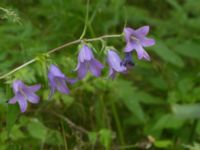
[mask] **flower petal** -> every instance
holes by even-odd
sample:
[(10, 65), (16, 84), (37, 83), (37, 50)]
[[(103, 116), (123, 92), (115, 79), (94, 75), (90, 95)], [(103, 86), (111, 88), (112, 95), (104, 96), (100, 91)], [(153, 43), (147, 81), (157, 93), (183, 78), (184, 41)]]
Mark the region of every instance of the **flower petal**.
[(93, 75), (97, 77), (100, 76), (101, 72), (102, 68), (103, 70), (103, 65), (97, 60), (96, 59), (92, 59), (89, 63), (90, 63), (89, 68), (90, 66), (90, 70)]
[(127, 43), (128, 42), (129, 42), (131, 38), (131, 37), (135, 32), (132, 28), (126, 27), (128, 28), (124, 28), (125, 39)]
[(143, 58), (149, 61), (151, 60), (151, 59), (148, 53), (144, 50), (143, 53)]
[(137, 45), (138, 44), (133, 41), (130, 41), (129, 43), (128, 41), (124, 49), (124, 52), (130, 52), (134, 50), (135, 48), (136, 50)]
[(81, 64), (81, 62), (78, 62), (78, 63), (75, 69), (73, 70), (76, 71), (79, 69), (79, 68)]
[(58, 77), (64, 78), (65, 76), (57, 66), (52, 64), (49, 69), (49, 75), (55, 76)]
[(38, 91), (41, 87), (41, 85), (39, 84), (31, 86), (28, 87), (30, 91), (34, 92)]
[(155, 40), (151, 38), (143, 38), (141, 41), (141, 42), (144, 47), (153, 46), (155, 44)]
[(58, 78), (56, 81), (56, 86), (57, 90), (61, 92), (61, 93), (68, 94), (69, 92), (69, 90), (66, 84), (65, 80), (61, 79)]
[(73, 84), (77, 82), (77, 79), (66, 78), (66, 81), (71, 84)]
[(136, 49), (137, 55), (138, 53), (138, 58), (141, 59), (143, 58), (149, 61), (150, 60), (150, 56), (148, 54), (143, 48), (141, 45), (138, 45)]
[(139, 60), (140, 59), (144, 58), (143, 57), (143, 52), (144, 50), (142, 46), (141, 45), (137, 45), (136, 50)]
[(40, 97), (35, 94), (36, 93), (29, 92), (27, 94), (26, 92), (27, 99), (28, 101), (35, 104), (39, 102)]
[(78, 71), (78, 77), (79, 79), (83, 79), (85, 76), (87, 72), (87, 65), (86, 67), (87, 63), (80, 63), (78, 69), (77, 67)]
[(9, 100), (8, 103), (11, 104), (15, 104), (16, 103), (18, 99), (17, 100), (17, 96), (15, 96)]
[(18, 95), (18, 101), (20, 108), (20, 109), (22, 113), (26, 111), (27, 107), (27, 102), (25, 98), (21, 95)]
[(15, 80), (13, 83), (13, 89), (15, 94), (19, 92), (19, 88), (21, 88), (21, 90), (24, 86), (23, 82), (20, 80)]
[(144, 37), (148, 34), (150, 27), (148, 26), (144, 26), (142, 27), (141, 27), (135, 31), (136, 36), (140, 37)]
[(113, 69), (118, 72), (121, 72), (125, 70), (126, 68), (125, 67), (121, 65), (121, 60), (117, 53), (115, 51), (109, 50), (107, 54), (107, 59), (109, 66)]
[(50, 100), (55, 92), (55, 87), (51, 87), (50, 89), (50, 93), (48, 97), (48, 100)]
[(109, 77), (112, 79), (114, 79), (116, 74), (116, 70), (115, 72), (114, 70), (110, 68), (109, 73)]
[(54, 80), (55, 76), (52, 76), (54, 75), (50, 73), (48, 74), (49, 86), (52, 87), (56, 87), (56, 84)]
[(79, 54), (78, 59), (80, 62), (89, 61), (93, 58), (94, 58), (92, 51), (87, 45), (83, 45), (81, 49), (80, 50)]

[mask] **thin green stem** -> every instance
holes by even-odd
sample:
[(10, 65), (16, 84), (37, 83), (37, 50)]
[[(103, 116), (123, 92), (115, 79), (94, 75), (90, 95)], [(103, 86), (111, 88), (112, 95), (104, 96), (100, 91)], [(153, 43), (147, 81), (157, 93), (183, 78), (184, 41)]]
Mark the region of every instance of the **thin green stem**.
[(8, 76), (21, 69), (29, 65), (30, 64), (31, 64), (36, 61), (36, 58), (35, 58), (31, 60), (16, 68), (7, 73), (0, 77), (0, 79), (6, 78)]
[(108, 122), (106, 118), (107, 113), (106, 112), (106, 106), (104, 100), (103, 96), (104, 97), (101, 93), (99, 104), (101, 113), (100, 111), (100, 115), (99, 118), (101, 121), (102, 126), (100, 127), (106, 128), (108, 126)]
[(125, 145), (123, 134), (123, 133), (120, 122), (116, 107), (115, 106), (114, 102), (113, 101), (111, 108), (112, 106), (112, 110), (116, 124), (118, 132), (119, 139), (122, 146)]
[(0, 7), (0, 11), (1, 10), (5, 12), (8, 10), (4, 9), (6, 8)]
[[(56, 52), (61, 50), (66, 47), (76, 44), (81, 43), (81, 41), (89, 42), (98, 41), (103, 40), (101, 39), (114, 38), (118, 38), (122, 36), (122, 34), (117, 34), (113, 35), (104, 35), (99, 37), (87, 39), (80, 39), (70, 42), (64, 44), (51, 50), (48, 53), (47, 51), (47, 55), (49, 55)], [(37, 62), (37, 58), (38, 57), (34, 58), (20, 66), (1, 76), (0, 75), (0, 80), (6, 78), (8, 76), (9, 76), (23, 68), (35, 62), (36, 60)]]
[(89, 4), (90, 4), (89, 0), (87, 0), (87, 4), (86, 13), (85, 23), (83, 31), (80, 37), (81, 40), (85, 35), (87, 30), (88, 23), (89, 13)]
[(189, 138), (189, 142), (193, 142), (195, 136), (196, 130), (198, 124), (198, 120), (196, 119), (195, 119), (192, 124), (191, 131)]
[(65, 131), (63, 123), (63, 121), (61, 121), (61, 126), (63, 138), (65, 150), (68, 150), (68, 146), (66, 138)]
[(124, 21), (125, 19), (124, 24), (124, 29), (127, 25), (127, 9), (125, 5), (124, 7), (124, 17), (125, 15), (124, 19), (125, 17)]
[(133, 144), (135, 145), (126, 145), (119, 147), (119, 150), (124, 149), (130, 149), (137, 148), (137, 144)]
[(65, 121), (70, 127), (75, 129), (85, 134), (88, 134), (89, 132), (89, 131), (82, 127), (77, 125), (68, 118), (67, 117), (62, 115), (58, 113), (53, 111), (49, 111), (49, 113), (50, 113), (55, 116), (56, 116), (61, 119)]

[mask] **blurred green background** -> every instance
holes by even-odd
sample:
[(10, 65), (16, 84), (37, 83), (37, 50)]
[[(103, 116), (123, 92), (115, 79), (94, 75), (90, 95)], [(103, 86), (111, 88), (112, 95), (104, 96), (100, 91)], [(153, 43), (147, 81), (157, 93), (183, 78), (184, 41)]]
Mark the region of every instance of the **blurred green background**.
[[(47, 100), (49, 92), (46, 66), (50, 63), (56, 64), (70, 77), (76, 77), (76, 73), (72, 71), (76, 67), (77, 59), (77, 45), (68, 47), (46, 58), (43, 54), (49, 50), (67, 42), (78, 39), (83, 31), (85, 19), (87, 1), (81, 0), (0, 0), (0, 11), (0, 76), (5, 73), (33, 58), (38, 57), (39, 61), (27, 67), (0, 81), (0, 150), (82, 150), (103, 150), (148, 149), (157, 150), (161, 149), (168, 150), (200, 150), (200, 125), (199, 121), (200, 115), (200, 30), (200, 0), (90, 0), (88, 29), (85, 38), (92, 38), (106, 34), (121, 34), (125, 25), (135, 28), (145, 25), (150, 25), (151, 29), (148, 36), (156, 39), (156, 45), (145, 49), (151, 55), (152, 62), (138, 61), (136, 54), (133, 54), (136, 65), (127, 75), (119, 75), (114, 81), (106, 80), (108, 69), (107, 65), (101, 78), (96, 78), (89, 75), (83, 80), (70, 87), (71, 91), (70, 95), (63, 95), (56, 92), (51, 101)], [(20, 79), (29, 84), (42, 83), (42, 89), (38, 93), (42, 99), (38, 105), (29, 104), (28, 110), (23, 114), (19, 112), (18, 104), (8, 106), (7, 101), (13, 96), (12, 89), (12, 83), (13, 79)], [(108, 45), (114, 45), (123, 58), (123, 50), (125, 43), (123, 38), (106, 39)], [(102, 46), (100, 41), (92, 43), (96, 50), (95, 56), (106, 64), (105, 55), (101, 52)]]

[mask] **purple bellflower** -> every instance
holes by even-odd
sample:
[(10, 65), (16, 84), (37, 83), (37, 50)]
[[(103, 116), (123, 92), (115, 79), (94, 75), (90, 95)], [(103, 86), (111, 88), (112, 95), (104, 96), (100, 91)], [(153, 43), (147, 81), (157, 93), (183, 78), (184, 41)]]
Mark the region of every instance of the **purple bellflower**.
[(78, 77), (79, 79), (83, 79), (86, 75), (89, 70), (94, 76), (99, 77), (104, 66), (96, 59), (95, 59), (92, 51), (87, 45), (83, 45), (80, 50), (79, 52), (78, 59), (78, 63), (76, 68), (75, 71), (78, 71)]
[(7, 102), (10, 104), (15, 104), (17, 101), (19, 104), (21, 112), (25, 112), (27, 108), (27, 101), (28, 101), (35, 104), (38, 103), (40, 98), (34, 93), (37, 91), (42, 87), (40, 86), (42, 85), (38, 84), (32, 86), (28, 86), (24, 84), (21, 80), (17, 80), (13, 82), (13, 90), (15, 94), (16, 95)]
[(145, 47), (151, 46), (155, 44), (155, 40), (150, 38), (147, 38), (146, 35), (148, 34), (149, 30), (149, 26), (143, 26), (136, 30), (133, 29), (128, 27), (126, 28), (124, 28), (125, 38), (127, 44), (126, 45), (124, 49), (125, 52), (130, 52), (134, 50), (136, 50), (137, 54), (138, 54), (138, 58), (141, 59), (143, 58), (149, 61), (150, 61), (150, 57), (147, 52), (142, 48)]
[(60, 70), (58, 67), (52, 64), (49, 69), (48, 77), (49, 81), (49, 83), (51, 90), (49, 98), (54, 94), (55, 90), (57, 90), (62, 93), (67, 94), (69, 94), (69, 88), (67, 86), (66, 82), (70, 83), (71, 84), (75, 83), (77, 81), (74, 79), (70, 79), (65, 76)]
[(126, 67), (123, 65), (121, 65), (121, 60), (117, 53), (116, 52), (112, 50), (108, 50), (107, 55), (107, 61), (109, 65), (110, 68), (109, 73), (109, 77), (113, 79), (115, 78), (116, 72), (122, 72), (122, 73), (126, 71)]

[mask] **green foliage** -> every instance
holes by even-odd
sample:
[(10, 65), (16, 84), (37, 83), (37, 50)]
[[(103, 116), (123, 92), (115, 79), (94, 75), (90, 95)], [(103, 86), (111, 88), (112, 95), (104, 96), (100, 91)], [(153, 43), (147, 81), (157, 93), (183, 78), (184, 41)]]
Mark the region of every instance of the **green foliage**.
[(175, 115), (180, 118), (191, 119), (199, 119), (200, 115), (199, 117), (200, 109), (200, 104), (195, 104), (185, 105), (181, 105), (175, 104), (177, 105), (173, 105), (172, 108)]
[(6, 122), (7, 124), (7, 129), (8, 133), (9, 133), (15, 123), (17, 119), (17, 117), (19, 114), (19, 106), (17, 105), (8, 105), (7, 118)]
[(98, 133), (96, 132), (90, 132), (88, 133), (88, 137), (93, 146), (99, 141), (105, 148), (107, 150), (109, 150), (112, 142), (113, 136), (113, 135), (112, 131), (108, 130), (109, 129), (104, 129), (102, 128)]
[(6, 9), (1, 7), (0, 6), (0, 11), (4, 12), (3, 13), (0, 17), (3, 19), (5, 19), (9, 21), (11, 21), (15, 23), (15, 22), (20, 23), (20, 19), (18, 15), (15, 11)]
[(32, 120), (27, 126), (28, 131), (32, 137), (42, 141), (43, 140), (45, 139), (47, 132), (46, 128), (45, 127), (42, 123), (37, 120)]
[(160, 148), (166, 148), (170, 146), (171, 144), (172, 146), (172, 141), (168, 140), (163, 140), (161, 141), (157, 141), (154, 143), (155, 147)]
[[(49, 50), (70, 41), (78, 39), (83, 31), (86, 11), (86, 0), (12, 0), (2, 0), (0, 5), (0, 75), (6, 73), (33, 58), (37, 58), (36, 62), (18, 71), (12, 75), (0, 81), (0, 150), (17, 150), (28, 149), (35, 150), (42, 149), (46, 150), (73, 149), (104, 149), (108, 150), (117, 149), (142, 149), (146, 147), (150, 149), (181, 150), (185, 148), (191, 150), (199, 150), (200, 134), (200, 125), (199, 120), (200, 112), (200, 80), (199, 76), (200, 64), (200, 2), (196, 0), (111, 0), (90, 0), (89, 19), (86, 38), (107, 34), (122, 33), (124, 25), (136, 28), (149, 24), (151, 28), (149, 36), (156, 39), (156, 46), (145, 48), (151, 56), (151, 62), (136, 59), (136, 53), (133, 54), (136, 65), (128, 74), (121, 74), (113, 81), (107, 79), (108, 70), (106, 66), (101, 78), (95, 78), (90, 75), (73, 85), (69, 85), (71, 95), (63, 95), (56, 92), (52, 99), (48, 100), (49, 91), (47, 77), (48, 65), (52, 63), (57, 64), (68, 77), (76, 77), (76, 73), (72, 70), (76, 67), (78, 45), (70, 46), (52, 55), (45, 55)], [(20, 79), (28, 84), (41, 83), (43, 88), (37, 93), (41, 98), (39, 105), (29, 104), (27, 112), (19, 113), (18, 104), (10, 105), (6, 103), (13, 95), (11, 91), (11, 85), (14, 79)], [(106, 64), (104, 50), (105, 46), (114, 46), (121, 56), (125, 43), (123, 39), (118, 38), (104, 41), (91, 42), (96, 57)]]
[(109, 130), (105, 129), (101, 129), (99, 133), (99, 139), (101, 143), (105, 146), (106, 150), (109, 150), (110, 148), (111, 143), (112, 139), (112, 132)]
[(170, 63), (179, 67), (183, 67), (184, 66), (184, 62), (183, 61), (175, 52), (171, 50), (163, 43), (159, 41), (157, 41), (156, 45), (155, 45), (153, 50), (154, 50), (159, 57), (160, 57), (166, 62)]

